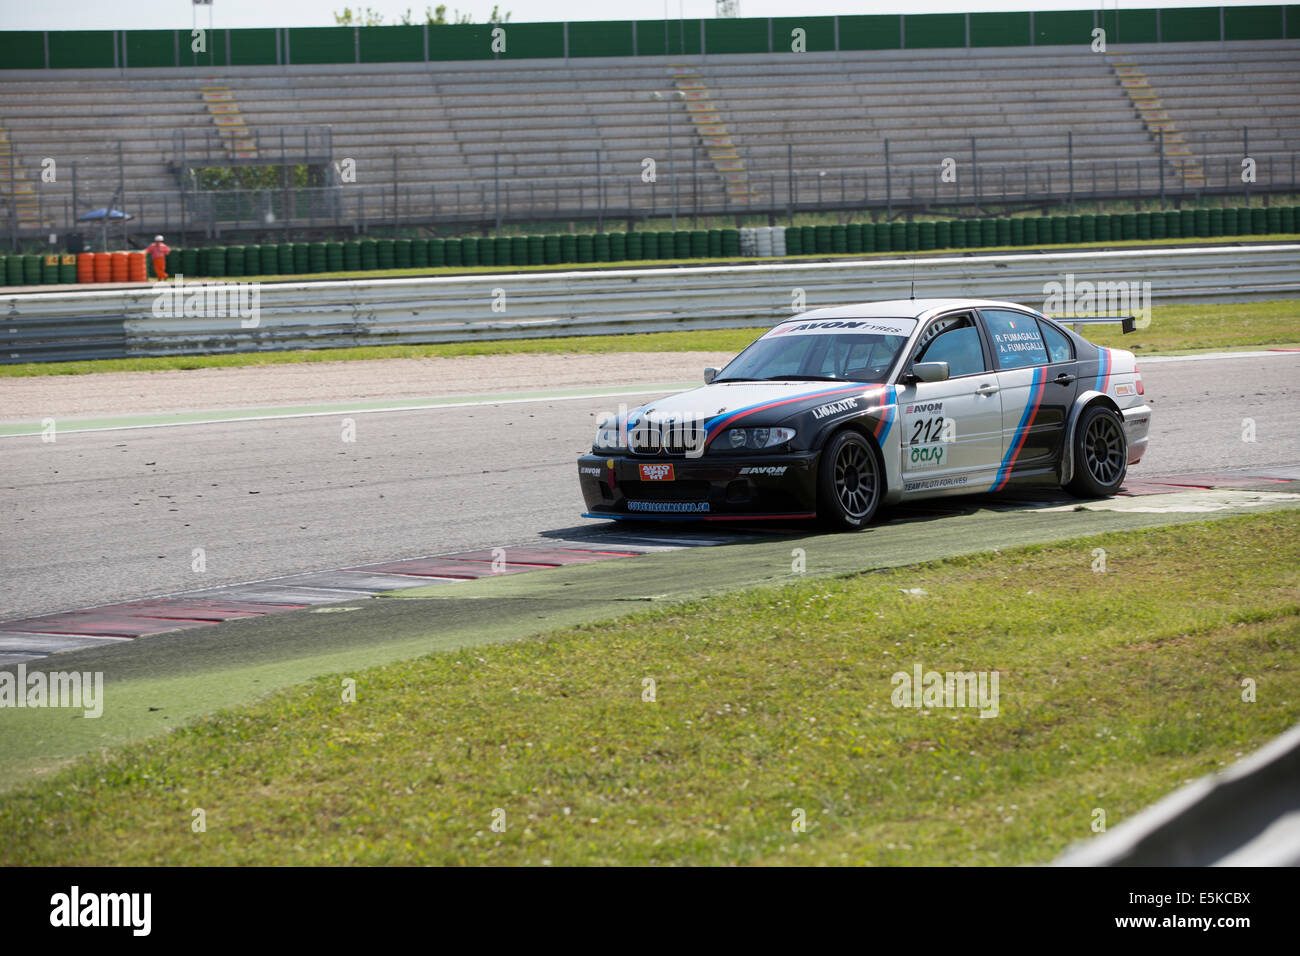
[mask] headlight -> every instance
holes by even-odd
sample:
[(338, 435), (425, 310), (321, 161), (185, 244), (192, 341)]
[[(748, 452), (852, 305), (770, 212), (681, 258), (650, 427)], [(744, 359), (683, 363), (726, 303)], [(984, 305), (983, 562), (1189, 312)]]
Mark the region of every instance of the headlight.
[(793, 428), (783, 427), (765, 427), (761, 428), (730, 428), (720, 446), (724, 450), (758, 450), (782, 445), (793, 439), (796, 433)]
[(595, 450), (619, 450), (622, 446), (620, 442), (622, 437), (618, 425), (603, 422), (598, 426), (593, 446)]

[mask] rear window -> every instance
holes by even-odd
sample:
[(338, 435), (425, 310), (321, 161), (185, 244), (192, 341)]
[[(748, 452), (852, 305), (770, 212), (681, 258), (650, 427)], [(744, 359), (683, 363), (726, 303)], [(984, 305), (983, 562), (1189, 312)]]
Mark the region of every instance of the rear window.
[(1045, 342), (1050, 362), (1055, 363), (1073, 360), (1073, 351), (1070, 341), (1064, 333), (1045, 322), (1040, 321), (1039, 326)]

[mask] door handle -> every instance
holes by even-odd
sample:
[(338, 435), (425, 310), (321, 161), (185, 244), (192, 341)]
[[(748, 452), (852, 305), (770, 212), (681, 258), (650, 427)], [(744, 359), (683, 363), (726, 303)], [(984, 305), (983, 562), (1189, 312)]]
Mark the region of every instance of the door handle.
[(999, 390), (999, 386), (992, 384), (983, 384), (975, 390), (977, 394), (984, 395), (991, 395), (997, 393)]
[(1067, 385), (1076, 381), (1077, 376), (1068, 373), (1062, 372), (1055, 377), (1054, 382), (1061, 385)]

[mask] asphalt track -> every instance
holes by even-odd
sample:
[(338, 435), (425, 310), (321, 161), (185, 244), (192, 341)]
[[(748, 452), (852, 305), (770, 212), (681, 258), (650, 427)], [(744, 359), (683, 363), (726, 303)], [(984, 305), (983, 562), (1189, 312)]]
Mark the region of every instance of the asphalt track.
[[(385, 411), (359, 404), (329, 408), (262, 411), (303, 416), (230, 421), (198, 411), (205, 423), (161, 427), (157, 416), (83, 424), (107, 430), (75, 431), (76, 422), (62, 422), (56, 442), (0, 433), (0, 576), (0, 621), (180, 591), (452, 551), (530, 544), (631, 541), (619, 527), (582, 518), (573, 460), (588, 448), (597, 413), (656, 395), (622, 395), (611, 385), (578, 393), (500, 403), (488, 396), (461, 405), (443, 399), (404, 411)], [(1153, 413), (1151, 450), (1130, 478), (1291, 466), (1300, 461), (1300, 353), (1281, 352), (1209, 359), (1144, 359), (1141, 364)], [(713, 527), (681, 536), (670, 530), (634, 536), (641, 546), (730, 538)], [(1255, 420), (1255, 442), (1242, 441), (1245, 418)], [(345, 418), (355, 425), (355, 441), (343, 441)], [(195, 549), (202, 549), (204, 571), (195, 572)]]

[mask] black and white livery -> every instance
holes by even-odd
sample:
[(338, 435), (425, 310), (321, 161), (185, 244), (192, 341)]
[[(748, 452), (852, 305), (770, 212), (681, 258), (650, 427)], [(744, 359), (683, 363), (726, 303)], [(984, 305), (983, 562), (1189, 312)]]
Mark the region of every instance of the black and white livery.
[(601, 420), (591, 454), (581, 457), (577, 467), (588, 516), (619, 519), (730, 520), (819, 518), (834, 527), (859, 528), (883, 505), (947, 494), (999, 491), (1018, 484), (1058, 484), (1077, 496), (1105, 497), (1119, 490), (1128, 466), (1140, 460), (1146, 450), (1151, 414), (1133, 353), (1097, 346), (1031, 308), (1008, 302), (966, 299), (891, 300), (812, 311), (778, 324), (720, 370), (706, 369), (705, 385)]

